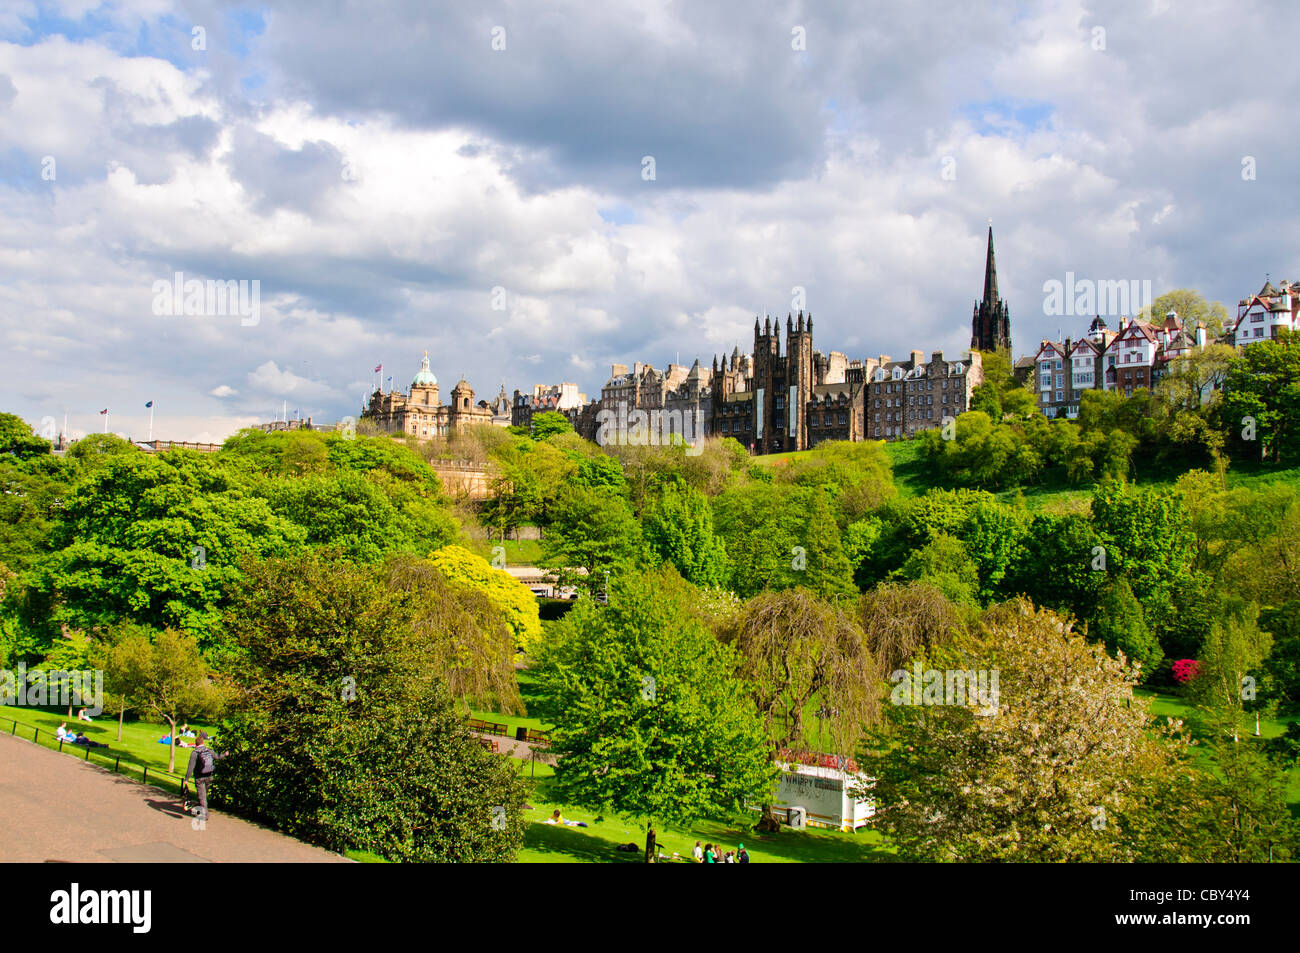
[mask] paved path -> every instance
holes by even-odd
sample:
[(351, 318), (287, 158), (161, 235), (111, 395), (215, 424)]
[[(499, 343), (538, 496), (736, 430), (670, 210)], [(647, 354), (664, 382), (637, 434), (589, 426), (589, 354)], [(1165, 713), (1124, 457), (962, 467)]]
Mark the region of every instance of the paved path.
[(173, 795), (28, 741), (0, 734), (0, 862), (347, 862), (345, 858), (231, 816), (211, 812), (204, 830), (195, 830)]

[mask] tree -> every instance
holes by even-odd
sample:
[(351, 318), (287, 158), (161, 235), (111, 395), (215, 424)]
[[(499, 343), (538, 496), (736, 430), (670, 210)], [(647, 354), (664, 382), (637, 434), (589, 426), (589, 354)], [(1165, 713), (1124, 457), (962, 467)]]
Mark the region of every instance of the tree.
[(221, 738), (229, 754), (218, 775), (216, 791), (225, 803), (290, 834), (337, 851), (355, 847), (395, 861), (434, 862), (509, 861), (523, 840), (524, 784), (507, 758), (487, 753), (467, 729), (440, 677), (445, 656), (431, 643), (441, 615), (427, 613), (432, 593), (418, 570), (429, 564), (362, 565), (312, 554), (287, 563), (271, 559), (259, 570), (253, 569), (235, 592), (225, 620), (244, 662), (232, 671), (240, 687), (240, 703)]
[(1142, 604), (1146, 621), (1163, 643), (1167, 634), (1176, 630), (1181, 623), (1176, 608), (1177, 598), (1200, 589), (1200, 584), (1191, 571), (1195, 550), (1195, 538), (1187, 510), (1180, 498), (1174, 494), (1149, 488), (1137, 488), (1116, 482), (1098, 484), (1092, 496), (1092, 523), (1104, 549), (1106, 573), (1123, 577)]
[(567, 417), (563, 414), (555, 411), (545, 411), (532, 416), (532, 435), (535, 440), (540, 441), (559, 434), (572, 433), (573, 428)]
[(1163, 323), (1168, 312), (1172, 310), (1177, 313), (1185, 328), (1194, 329), (1198, 322), (1204, 324), (1210, 339), (1222, 337), (1229, 323), (1229, 316), (1226, 308), (1219, 302), (1210, 303), (1199, 292), (1189, 289), (1174, 289), (1158, 297), (1139, 313), (1147, 320), (1158, 325)]
[(35, 434), (30, 425), (16, 415), (8, 413), (0, 413), (0, 456), (11, 455), (20, 459), (49, 454), (51, 450), (50, 442)]
[(175, 772), (175, 754), (178, 742), (176, 726), (181, 719), (216, 716), (223, 706), (222, 692), (212, 683), (211, 673), (200, 652), (197, 641), (192, 636), (170, 629), (165, 629), (157, 635), (147, 659), (138, 674), (138, 705), (147, 717), (165, 720), (170, 728), (169, 771)]
[(123, 725), (125, 712), (143, 706), (154, 653), (153, 644), (158, 635), (145, 628), (127, 622), (113, 627), (102, 648), (101, 659), (105, 677), (105, 700), (107, 708), (118, 711), (117, 741), (122, 741)]
[(687, 581), (699, 586), (717, 586), (726, 581), (728, 570), (725, 545), (714, 533), (712, 515), (708, 500), (701, 492), (689, 486), (677, 482), (663, 486), (643, 517), (642, 524), (647, 546), (663, 560), (672, 564)]
[(986, 611), (976, 635), (922, 660), (941, 672), (984, 670), (995, 685), (991, 715), (970, 704), (917, 704), (895, 696), (899, 703), (886, 706), (887, 726), (866, 744), (860, 763), (875, 785), (859, 793), (876, 798), (876, 824), (907, 860), (992, 861), (1073, 861), (1126, 860), (1143, 855), (1149, 842), (1132, 830), (1129, 819), (1142, 816), (1177, 764), (1175, 746), (1149, 730), (1147, 703), (1131, 693), (1137, 675), (1129, 664), (1110, 658), (1100, 646), (1091, 646), (1053, 614), (1017, 601)]
[(1231, 447), (1254, 459), (1290, 460), (1300, 456), (1300, 364), (1300, 337), (1283, 331), (1276, 340), (1253, 343), (1243, 351), (1240, 359), (1231, 366), (1223, 381), (1222, 422)]
[(1259, 609), (1253, 604), (1233, 605), (1226, 600), (1211, 627), (1202, 649), (1197, 678), (1191, 683), (1193, 698), (1210, 714), (1211, 720), (1220, 725), (1237, 740), (1240, 720), (1247, 702), (1254, 701), (1257, 693), (1255, 687), (1256, 678), (1273, 645), (1272, 636), (1258, 627)]
[[(556, 504), (554, 520), (542, 544), (546, 566), (557, 570), (562, 581), (581, 585), (593, 591), (602, 584), (606, 572), (617, 574), (625, 571), (639, 562), (643, 551), (642, 531), (629, 506), (620, 496), (606, 490), (591, 490), (580, 487), (571, 487), (562, 492)], [(577, 569), (585, 569), (585, 575), (573, 573)]]
[(544, 715), (553, 722), (552, 749), (557, 757), (553, 796), (561, 802), (644, 820), (647, 829), (662, 821), (688, 823), (705, 817), (725, 817), (769, 796), (776, 777), (769, 741), (750, 701), (748, 685), (734, 674), (738, 661), (731, 650), (717, 641), (692, 612), (693, 589), (668, 567), (655, 572), (616, 579), (608, 607), (584, 599), (557, 624), (535, 670), (546, 703)]
[(777, 593), (763, 593), (751, 600), (738, 615), (721, 628), (720, 638), (735, 650), (740, 660), (738, 675), (750, 684), (754, 703), (777, 749), (802, 747), (808, 744), (803, 719), (811, 704), (816, 703), (818, 724), (840, 753), (848, 754), (859, 739), (862, 726), (878, 718), (879, 704), (876, 666), (867, 647), (866, 635), (852, 618), (801, 587)]
[(503, 616), (513, 634), (514, 646), (518, 651), (528, 651), (542, 635), (537, 602), (531, 590), (505, 571), (495, 568), (484, 559), (457, 545), (447, 545), (430, 555), (430, 561), (452, 584), (481, 592)]
[(1142, 679), (1148, 678), (1164, 657), (1160, 644), (1146, 624), (1141, 604), (1135, 597), (1127, 582), (1120, 578), (1103, 591), (1089, 634), (1100, 639), (1111, 653), (1121, 652), (1137, 665)]
[(915, 582), (905, 585), (893, 584), (881, 585), (862, 595), (857, 607), (858, 621), (867, 638), (868, 649), (877, 666), (876, 679), (883, 683), (890, 674), (906, 666), (917, 654), (931, 654), (944, 649), (967, 631), (967, 614), (971, 611), (953, 603), (936, 587), (926, 582)]

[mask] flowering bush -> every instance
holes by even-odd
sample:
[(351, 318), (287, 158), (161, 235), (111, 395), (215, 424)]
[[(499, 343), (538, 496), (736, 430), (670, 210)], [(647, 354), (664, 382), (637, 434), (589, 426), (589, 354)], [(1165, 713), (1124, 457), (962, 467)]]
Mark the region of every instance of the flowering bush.
[(1172, 673), (1175, 680), (1181, 684), (1184, 684), (1193, 680), (1200, 674), (1200, 662), (1194, 659), (1181, 659), (1176, 661), (1172, 665)]

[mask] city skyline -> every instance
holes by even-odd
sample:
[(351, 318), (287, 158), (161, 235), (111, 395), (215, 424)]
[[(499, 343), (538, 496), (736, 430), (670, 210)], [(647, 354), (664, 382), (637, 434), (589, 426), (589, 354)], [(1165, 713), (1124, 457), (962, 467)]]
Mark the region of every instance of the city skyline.
[[(1278, 3), (1235, 5), (1230, 16), (1178, 16), (1171, 7), (1068, 3), (950, 12), (756, 7), (691, 10), (642, 5), (562, 16), (511, 3), (486, 13), (395, 6), (372, 18), (346, 9), (322, 22), (304, 3), (235, 12), (217, 3), (163, 3), (142, 11), (57, 3), (0, 17), (0, 134), (12, 147), (0, 157), (0, 332), (10, 359), (5, 388), (13, 409), (32, 422), (68, 415), (72, 432), (97, 432), (107, 403), (117, 430), (145, 433), (147, 400), (157, 401), (157, 433), (176, 439), (218, 440), (243, 425), (269, 420), (284, 403), (322, 421), (356, 414), (380, 360), (401, 384), (427, 348), (441, 378), (466, 377), (484, 394), (570, 380), (592, 394), (613, 362), (707, 358), (748, 342), (754, 315), (793, 313), (799, 290), (824, 342), (853, 356), (967, 348), (989, 218), (998, 236), (999, 296), (1011, 304), (1017, 357), (1079, 322), (1046, 313), (1044, 284), (1068, 277), (1194, 288), (1230, 309), (1265, 281), (1295, 278), (1297, 171), (1275, 126), (1300, 87), (1295, 64), (1265, 57), (1246, 79), (1225, 83), (1180, 64), (1219, 59), (1271, 32), (1287, 11)], [(182, 306), (186, 282), (259, 284), (190, 316)], [(938, 61), (908, 51), (944, 46)]]

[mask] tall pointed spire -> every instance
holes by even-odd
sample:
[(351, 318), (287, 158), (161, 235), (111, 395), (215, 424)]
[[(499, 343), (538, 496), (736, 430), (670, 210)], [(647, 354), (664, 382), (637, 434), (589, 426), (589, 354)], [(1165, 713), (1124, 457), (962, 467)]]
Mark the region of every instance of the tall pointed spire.
[(999, 300), (992, 227), (990, 222), (988, 233), (986, 264), (983, 299), (984, 303), (991, 308), (996, 308)]
[(1009, 351), (1011, 346), (1009, 310), (1005, 301), (999, 297), (991, 219), (988, 232), (983, 297), (977, 301), (972, 314), (972, 348), (985, 351), (1002, 350)]

